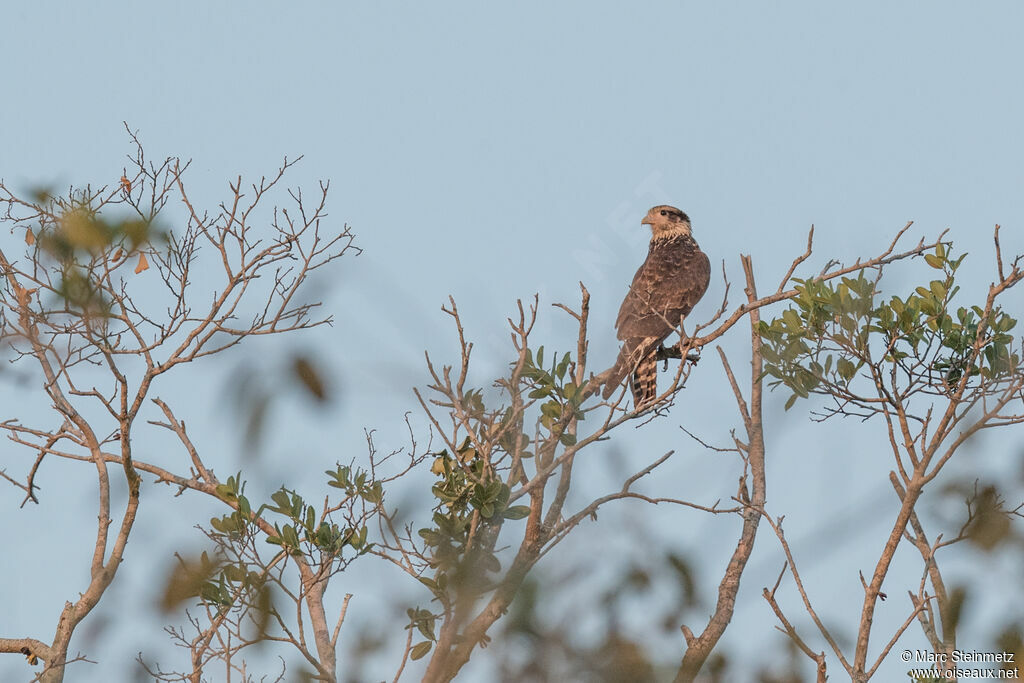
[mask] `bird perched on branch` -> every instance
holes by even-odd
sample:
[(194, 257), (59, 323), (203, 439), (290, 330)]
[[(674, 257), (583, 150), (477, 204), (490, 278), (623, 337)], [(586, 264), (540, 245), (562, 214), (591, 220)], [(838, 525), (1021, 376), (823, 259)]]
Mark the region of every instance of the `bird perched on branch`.
[(605, 384), (603, 396), (607, 400), (629, 374), (635, 409), (643, 408), (657, 397), (657, 353), (663, 341), (680, 326), (682, 318), (690, 312), (706, 291), (710, 277), (710, 262), (692, 237), (689, 218), (684, 212), (672, 206), (661, 205), (651, 208), (640, 224), (651, 225), (652, 235), (648, 256), (636, 273), (620, 309), (616, 323), (617, 336), (623, 342), (620, 352)]

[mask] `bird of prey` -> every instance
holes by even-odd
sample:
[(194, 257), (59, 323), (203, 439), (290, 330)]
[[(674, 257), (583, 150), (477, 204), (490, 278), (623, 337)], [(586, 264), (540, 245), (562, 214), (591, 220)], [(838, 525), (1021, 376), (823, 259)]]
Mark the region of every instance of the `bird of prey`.
[(663, 341), (672, 333), (705, 293), (710, 280), (710, 262), (693, 238), (688, 216), (676, 207), (661, 205), (651, 208), (640, 224), (650, 225), (652, 232), (648, 256), (636, 273), (620, 309), (616, 323), (618, 339), (623, 342), (620, 352), (605, 384), (603, 395), (608, 400), (627, 375), (631, 375), (630, 385), (634, 399), (634, 410), (642, 409), (657, 397), (657, 352)]

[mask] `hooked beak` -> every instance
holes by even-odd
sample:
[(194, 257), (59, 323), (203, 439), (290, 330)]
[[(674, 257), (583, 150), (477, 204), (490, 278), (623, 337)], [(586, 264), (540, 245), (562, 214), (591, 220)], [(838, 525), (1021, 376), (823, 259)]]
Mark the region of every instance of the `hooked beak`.
[(642, 219), (641, 224), (642, 225), (646, 224), (649, 225), (653, 225), (653, 222), (649, 215), (647, 215)]

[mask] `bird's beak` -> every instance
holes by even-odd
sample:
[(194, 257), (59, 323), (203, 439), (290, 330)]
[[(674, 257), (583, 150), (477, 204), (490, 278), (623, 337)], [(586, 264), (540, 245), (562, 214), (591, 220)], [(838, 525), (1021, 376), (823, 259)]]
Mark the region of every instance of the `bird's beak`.
[(648, 225), (653, 225), (653, 222), (649, 215), (646, 215), (643, 220), (642, 218), (641, 225), (647, 224)]

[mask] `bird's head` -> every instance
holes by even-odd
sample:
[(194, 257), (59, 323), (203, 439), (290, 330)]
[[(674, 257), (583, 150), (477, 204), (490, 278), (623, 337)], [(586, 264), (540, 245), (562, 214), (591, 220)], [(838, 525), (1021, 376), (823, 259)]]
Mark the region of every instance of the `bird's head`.
[(688, 216), (681, 210), (668, 205), (660, 205), (651, 208), (641, 222), (651, 226), (653, 238), (682, 234), (691, 235), (691, 226)]

